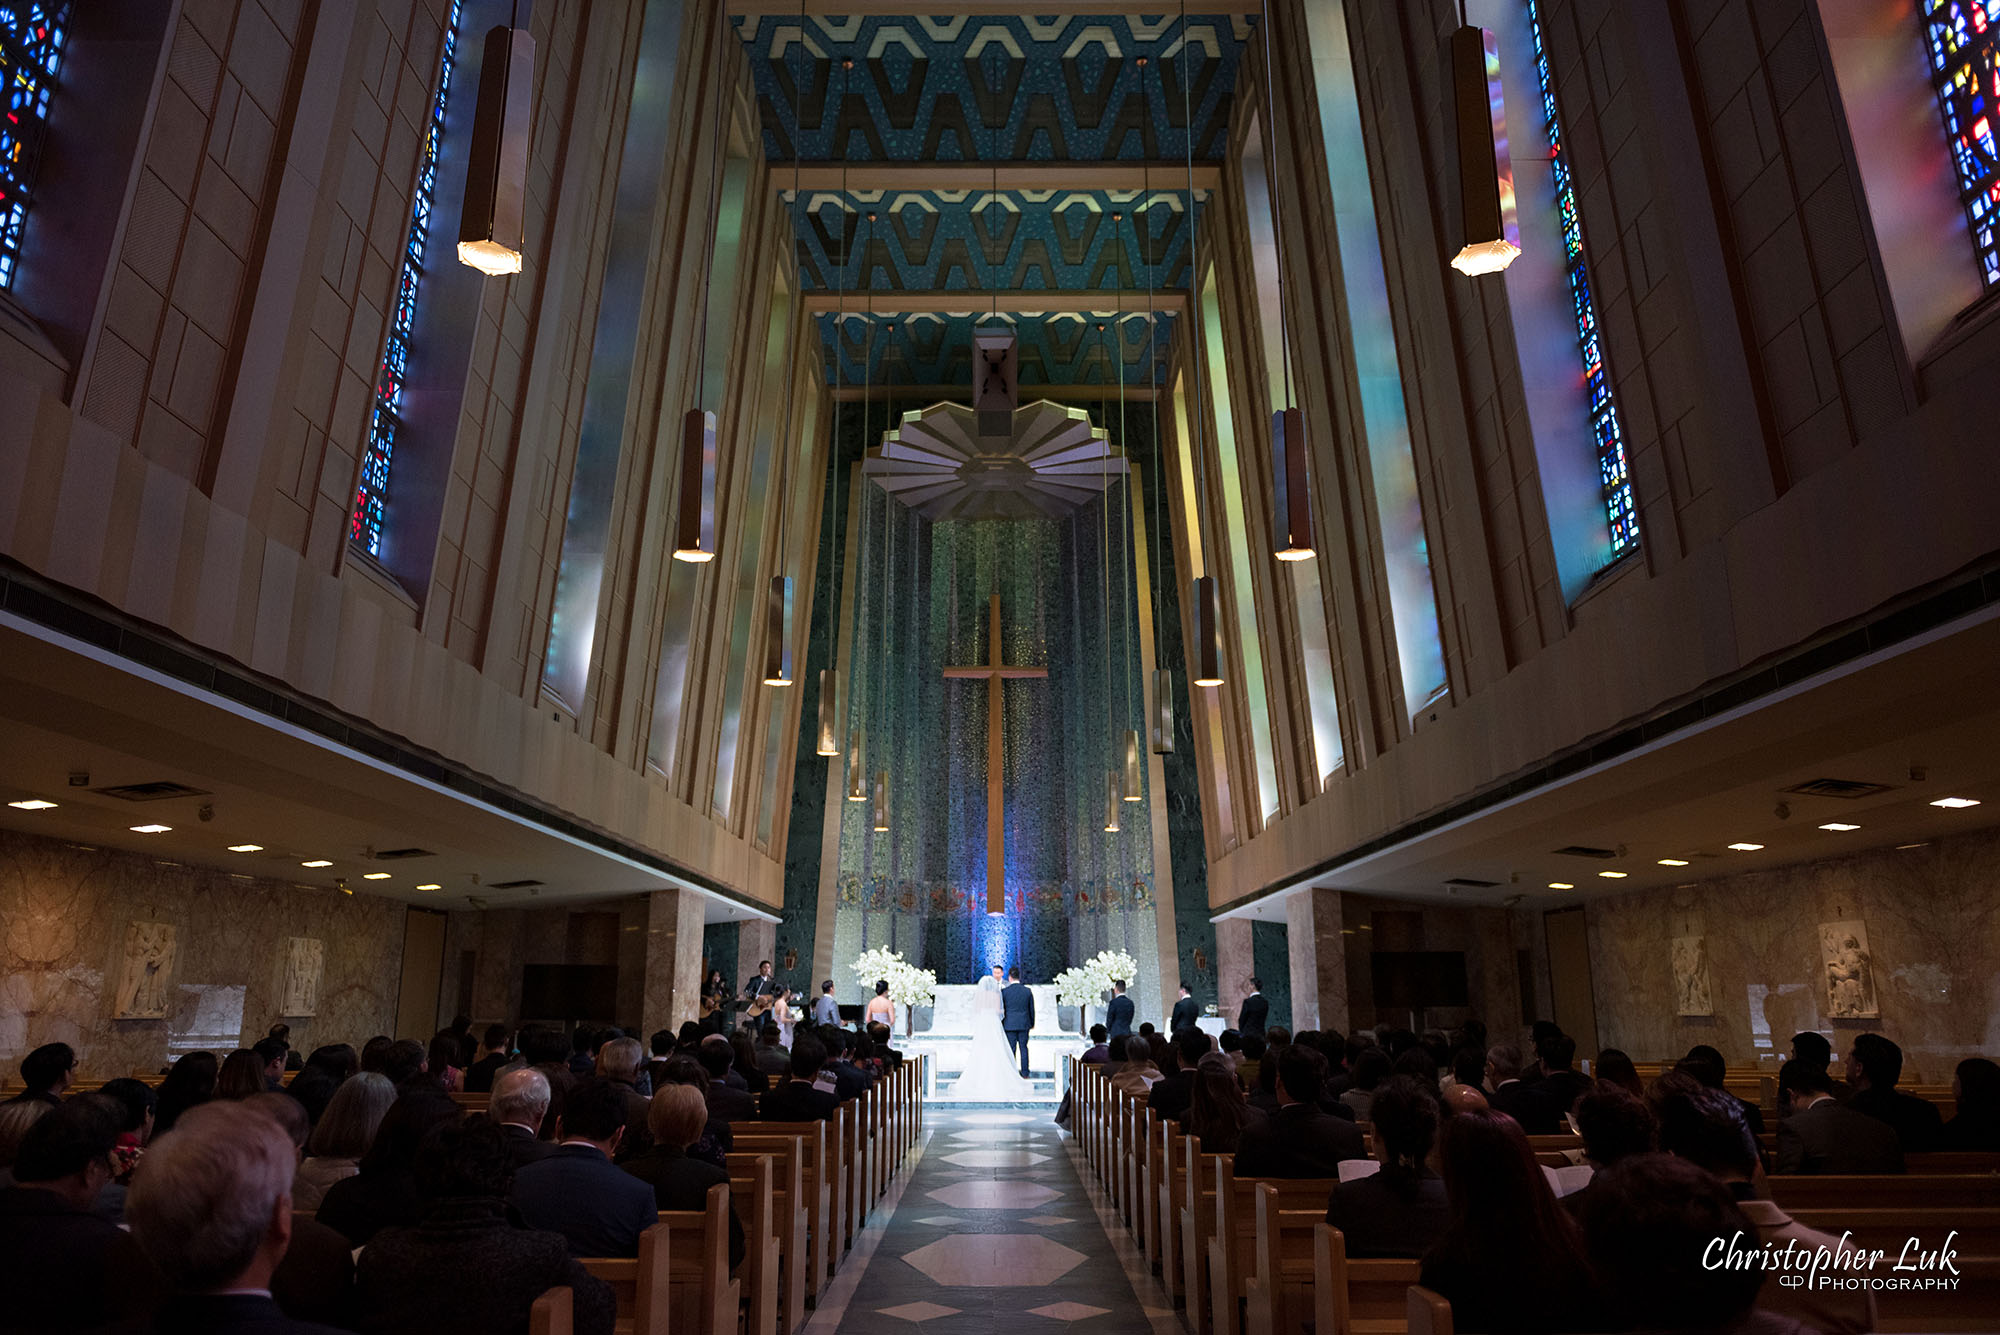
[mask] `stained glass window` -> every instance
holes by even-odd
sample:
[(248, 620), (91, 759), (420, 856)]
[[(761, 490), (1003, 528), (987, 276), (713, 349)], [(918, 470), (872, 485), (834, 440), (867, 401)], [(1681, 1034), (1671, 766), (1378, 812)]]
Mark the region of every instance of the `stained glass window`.
[(1527, 11), (1547, 137), (1551, 147), (1551, 167), (1594, 439), (1614, 560), (1638, 548), (1639, 528), (1633, 500), (1621, 420), (1603, 360), (1600, 331), (1589, 281), (1572, 174), (1566, 158), (1550, 65), (1535, 2), (1528, 0)]
[(0, 84), (5, 90), (4, 114), (0, 114), (0, 288), (12, 286), (19, 258), (50, 101), (56, 87), (71, 7), (68, 3), (37, 3), (32, 0), (0, 0)]
[(1933, 83), (1958, 177), (1959, 191), (1971, 227), (1983, 286), (1990, 288), (2000, 283), (2000, 244), (1996, 244), (1996, 213), (2000, 211), (2000, 151), (1996, 151), (1996, 104), (2000, 104), (2000, 0), (1917, 0), (1923, 20)]
[(463, 0), (453, 0), (443, 43), (440, 72), (424, 138), (405, 249), (376, 388), (370, 427), (352, 511), (350, 538), (372, 557), (381, 556), (387, 496), (394, 453), (402, 423), (401, 412), (417, 303), (431, 225), (439, 157)]

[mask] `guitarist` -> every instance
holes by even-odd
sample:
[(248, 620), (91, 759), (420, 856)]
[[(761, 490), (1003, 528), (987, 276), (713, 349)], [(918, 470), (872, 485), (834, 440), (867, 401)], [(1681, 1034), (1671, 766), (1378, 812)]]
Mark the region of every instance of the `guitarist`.
[(773, 976), (773, 967), (770, 959), (759, 962), (757, 975), (748, 983), (743, 991), (741, 999), (745, 1004), (745, 1018), (757, 1019), (770, 1010), (776, 1001), (779, 985)]

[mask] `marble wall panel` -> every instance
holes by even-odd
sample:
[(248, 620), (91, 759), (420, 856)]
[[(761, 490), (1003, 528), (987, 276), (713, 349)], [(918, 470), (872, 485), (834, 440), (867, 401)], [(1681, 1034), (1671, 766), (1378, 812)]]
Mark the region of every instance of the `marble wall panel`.
[[(1695, 1043), (1711, 1043), (1733, 1064), (1771, 1063), (1796, 1031), (1816, 1028), (1842, 1049), (1854, 1033), (1877, 1030), (1898, 1042), (1906, 1052), (1906, 1079), (1949, 1081), (1952, 1066), (1964, 1056), (2000, 1052), (2000, 833), (1988, 830), (1903, 850), (1886, 849), (1601, 900), (1587, 907), (1600, 1040), (1641, 1060), (1677, 1057)], [(1874, 1020), (1830, 1020), (1818, 939), (1818, 924), (1853, 919), (1866, 922), (1882, 1015)], [(1677, 1016), (1671, 961), (1671, 938), (1694, 935), (1707, 937), (1714, 1015), (1703, 1019)]]
[[(40, 1043), (63, 1040), (77, 1049), (83, 1075), (96, 1079), (156, 1070), (180, 1052), (204, 1047), (223, 1054), (262, 1035), (279, 1016), (286, 939), (297, 937), (322, 941), (325, 961), (315, 1016), (290, 1019), (293, 1044), (304, 1049), (331, 1042), (360, 1042), (393, 1026), (400, 980), (405, 906), (390, 900), (266, 880), (0, 830), (0, 1063), (6, 1064)], [(130, 923), (134, 920), (172, 924), (177, 938), (166, 1019), (114, 1020), (114, 991)]]

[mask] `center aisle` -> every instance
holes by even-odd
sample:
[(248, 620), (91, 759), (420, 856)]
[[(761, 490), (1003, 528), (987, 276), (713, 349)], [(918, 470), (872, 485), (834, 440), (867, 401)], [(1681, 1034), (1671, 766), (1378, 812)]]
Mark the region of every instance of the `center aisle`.
[(1184, 1328), (1122, 1229), (1106, 1230), (1096, 1193), (1077, 1171), (1069, 1140), (1051, 1121), (1049, 1108), (956, 1109), (933, 1103), (926, 1113), (926, 1136), (899, 1189), (892, 1191), (860, 1238), (822, 1306), (807, 1322), (806, 1335), (880, 1335), (881, 1331), (921, 1328), (922, 1335), (990, 1335), (999, 1320), (1030, 1335), (1085, 1320), (1092, 1335), (1184, 1335)]

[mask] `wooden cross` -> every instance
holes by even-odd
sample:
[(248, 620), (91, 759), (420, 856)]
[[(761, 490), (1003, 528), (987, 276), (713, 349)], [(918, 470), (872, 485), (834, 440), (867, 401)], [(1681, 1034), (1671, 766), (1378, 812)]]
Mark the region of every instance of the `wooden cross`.
[(1000, 595), (995, 591), (989, 599), (989, 662), (979, 665), (947, 666), (942, 670), (946, 678), (983, 678), (988, 682), (987, 912), (1000, 913), (1005, 911), (1003, 756), (1003, 720), (1001, 680), (1010, 679), (1046, 679), (1047, 668), (1009, 666), (1002, 663)]

